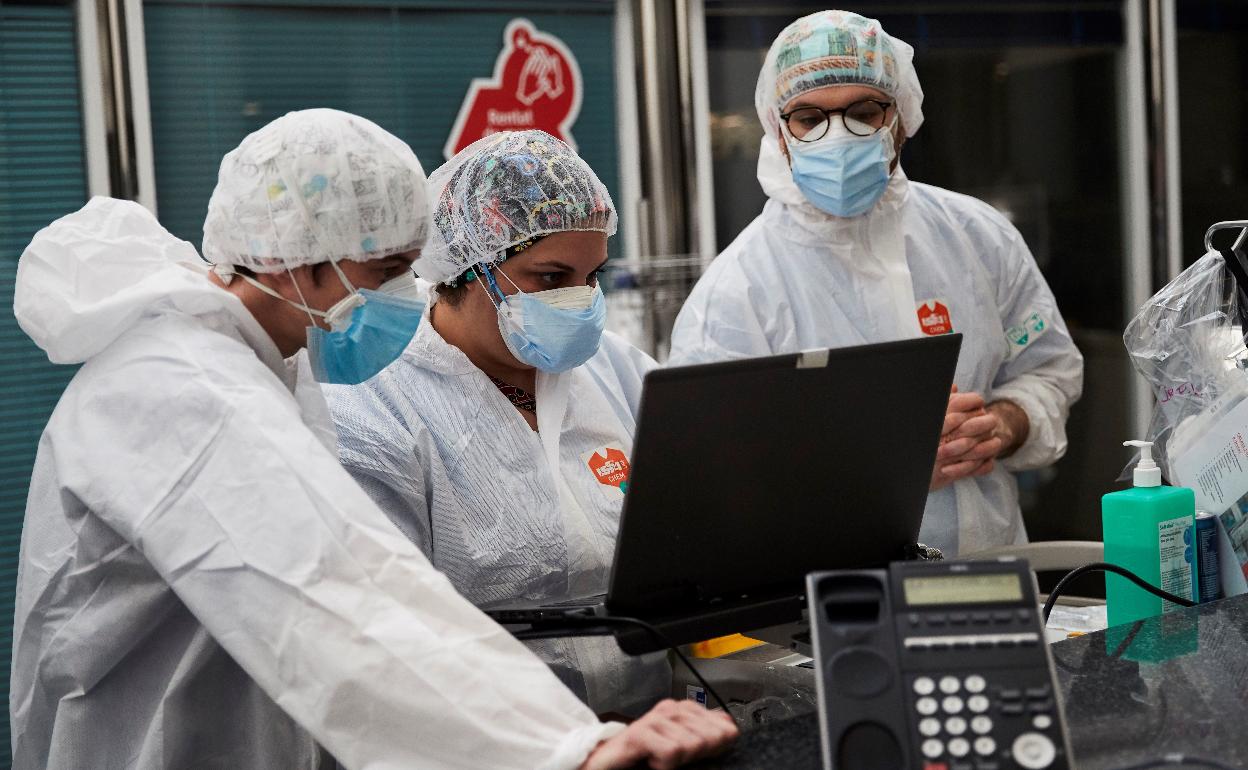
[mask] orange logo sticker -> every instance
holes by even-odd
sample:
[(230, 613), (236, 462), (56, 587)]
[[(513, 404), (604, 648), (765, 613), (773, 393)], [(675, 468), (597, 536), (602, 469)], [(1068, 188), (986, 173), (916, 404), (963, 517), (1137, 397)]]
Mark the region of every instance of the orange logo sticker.
[(630, 466), (627, 458), (621, 450), (612, 448), (605, 448), (604, 453), (593, 453), (588, 459), (588, 465), (597, 480), (605, 485), (619, 488), (623, 492), (627, 491), (630, 470)]
[(928, 335), (935, 336), (948, 334), (954, 332), (949, 311), (946, 305), (938, 300), (930, 300), (920, 304), (917, 310), (919, 325), (922, 332)]

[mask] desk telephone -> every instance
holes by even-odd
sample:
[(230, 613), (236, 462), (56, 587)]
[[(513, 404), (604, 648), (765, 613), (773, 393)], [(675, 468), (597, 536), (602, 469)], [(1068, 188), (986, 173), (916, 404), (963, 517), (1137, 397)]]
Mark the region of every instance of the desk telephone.
[(1073, 765), (1048, 649), (1039, 618), (1033, 576), (1025, 560), (973, 562), (898, 562), (883, 570), (845, 570), (810, 574), (807, 583), (818, 691), (823, 764), (829, 770), (1069, 770)]

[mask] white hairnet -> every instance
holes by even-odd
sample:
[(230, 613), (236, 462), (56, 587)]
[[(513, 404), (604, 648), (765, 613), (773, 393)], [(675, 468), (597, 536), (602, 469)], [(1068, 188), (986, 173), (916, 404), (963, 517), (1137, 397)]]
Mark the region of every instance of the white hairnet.
[(591, 168), (565, 143), (539, 129), (516, 132), (502, 132), (477, 140), (431, 174), (430, 184), (437, 197), (433, 218), (437, 232), (413, 266), (418, 276), (436, 283), (449, 282), (477, 263), (488, 265), (502, 261), (504, 250), (537, 236), (566, 231), (594, 231), (615, 235), (618, 217), (609, 192)]
[(766, 133), (774, 142), (779, 133), (779, 113), (796, 97), (813, 90), (836, 85), (863, 85), (878, 89), (896, 101), (899, 116), (907, 136), (913, 136), (923, 122), (922, 105), (923, 94), (913, 64), (913, 47), (887, 34), (878, 21), (847, 11), (827, 10), (805, 16), (788, 25), (773, 42), (760, 73), (755, 93), (755, 106)]
[(244, 266), (258, 272), (277, 272), (291, 267), (334, 260), (367, 261), (423, 247), (429, 229), (427, 181), (416, 155), (405, 143), (365, 118), (330, 109), (313, 109), (288, 113), (244, 138), (240, 145), (223, 158), (204, 226), (203, 254), (214, 264)]

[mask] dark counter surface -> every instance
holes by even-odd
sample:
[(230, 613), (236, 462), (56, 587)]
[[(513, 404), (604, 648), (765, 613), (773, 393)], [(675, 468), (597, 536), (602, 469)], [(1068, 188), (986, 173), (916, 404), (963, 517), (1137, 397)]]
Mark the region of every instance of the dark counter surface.
[(1073, 749), (1080, 770), (1111, 770), (1171, 753), (1210, 758), (1235, 768), (1248, 768), (1248, 595), (1211, 603), (1054, 644), (1052, 649)]
[[(1051, 645), (1073, 750), (1078, 770), (1115, 770), (1174, 753), (1217, 760), (1230, 767), (1248, 769), (1248, 596), (1240, 596)], [(818, 721), (812, 714), (758, 727), (745, 733), (732, 751), (723, 757), (694, 767), (734, 770), (749, 768), (785, 768), (789, 770), (820, 770)], [(1195, 763), (1168, 767), (1208, 767)]]

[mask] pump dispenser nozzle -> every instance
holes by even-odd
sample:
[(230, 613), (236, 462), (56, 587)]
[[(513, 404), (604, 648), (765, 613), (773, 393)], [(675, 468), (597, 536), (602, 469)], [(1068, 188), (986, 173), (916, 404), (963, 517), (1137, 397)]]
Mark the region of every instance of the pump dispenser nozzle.
[(1161, 486), (1161, 470), (1152, 456), (1153, 442), (1138, 440), (1132, 440), (1123, 442), (1124, 446), (1138, 447), (1141, 451), (1141, 458), (1133, 473), (1134, 487), (1156, 487)]

